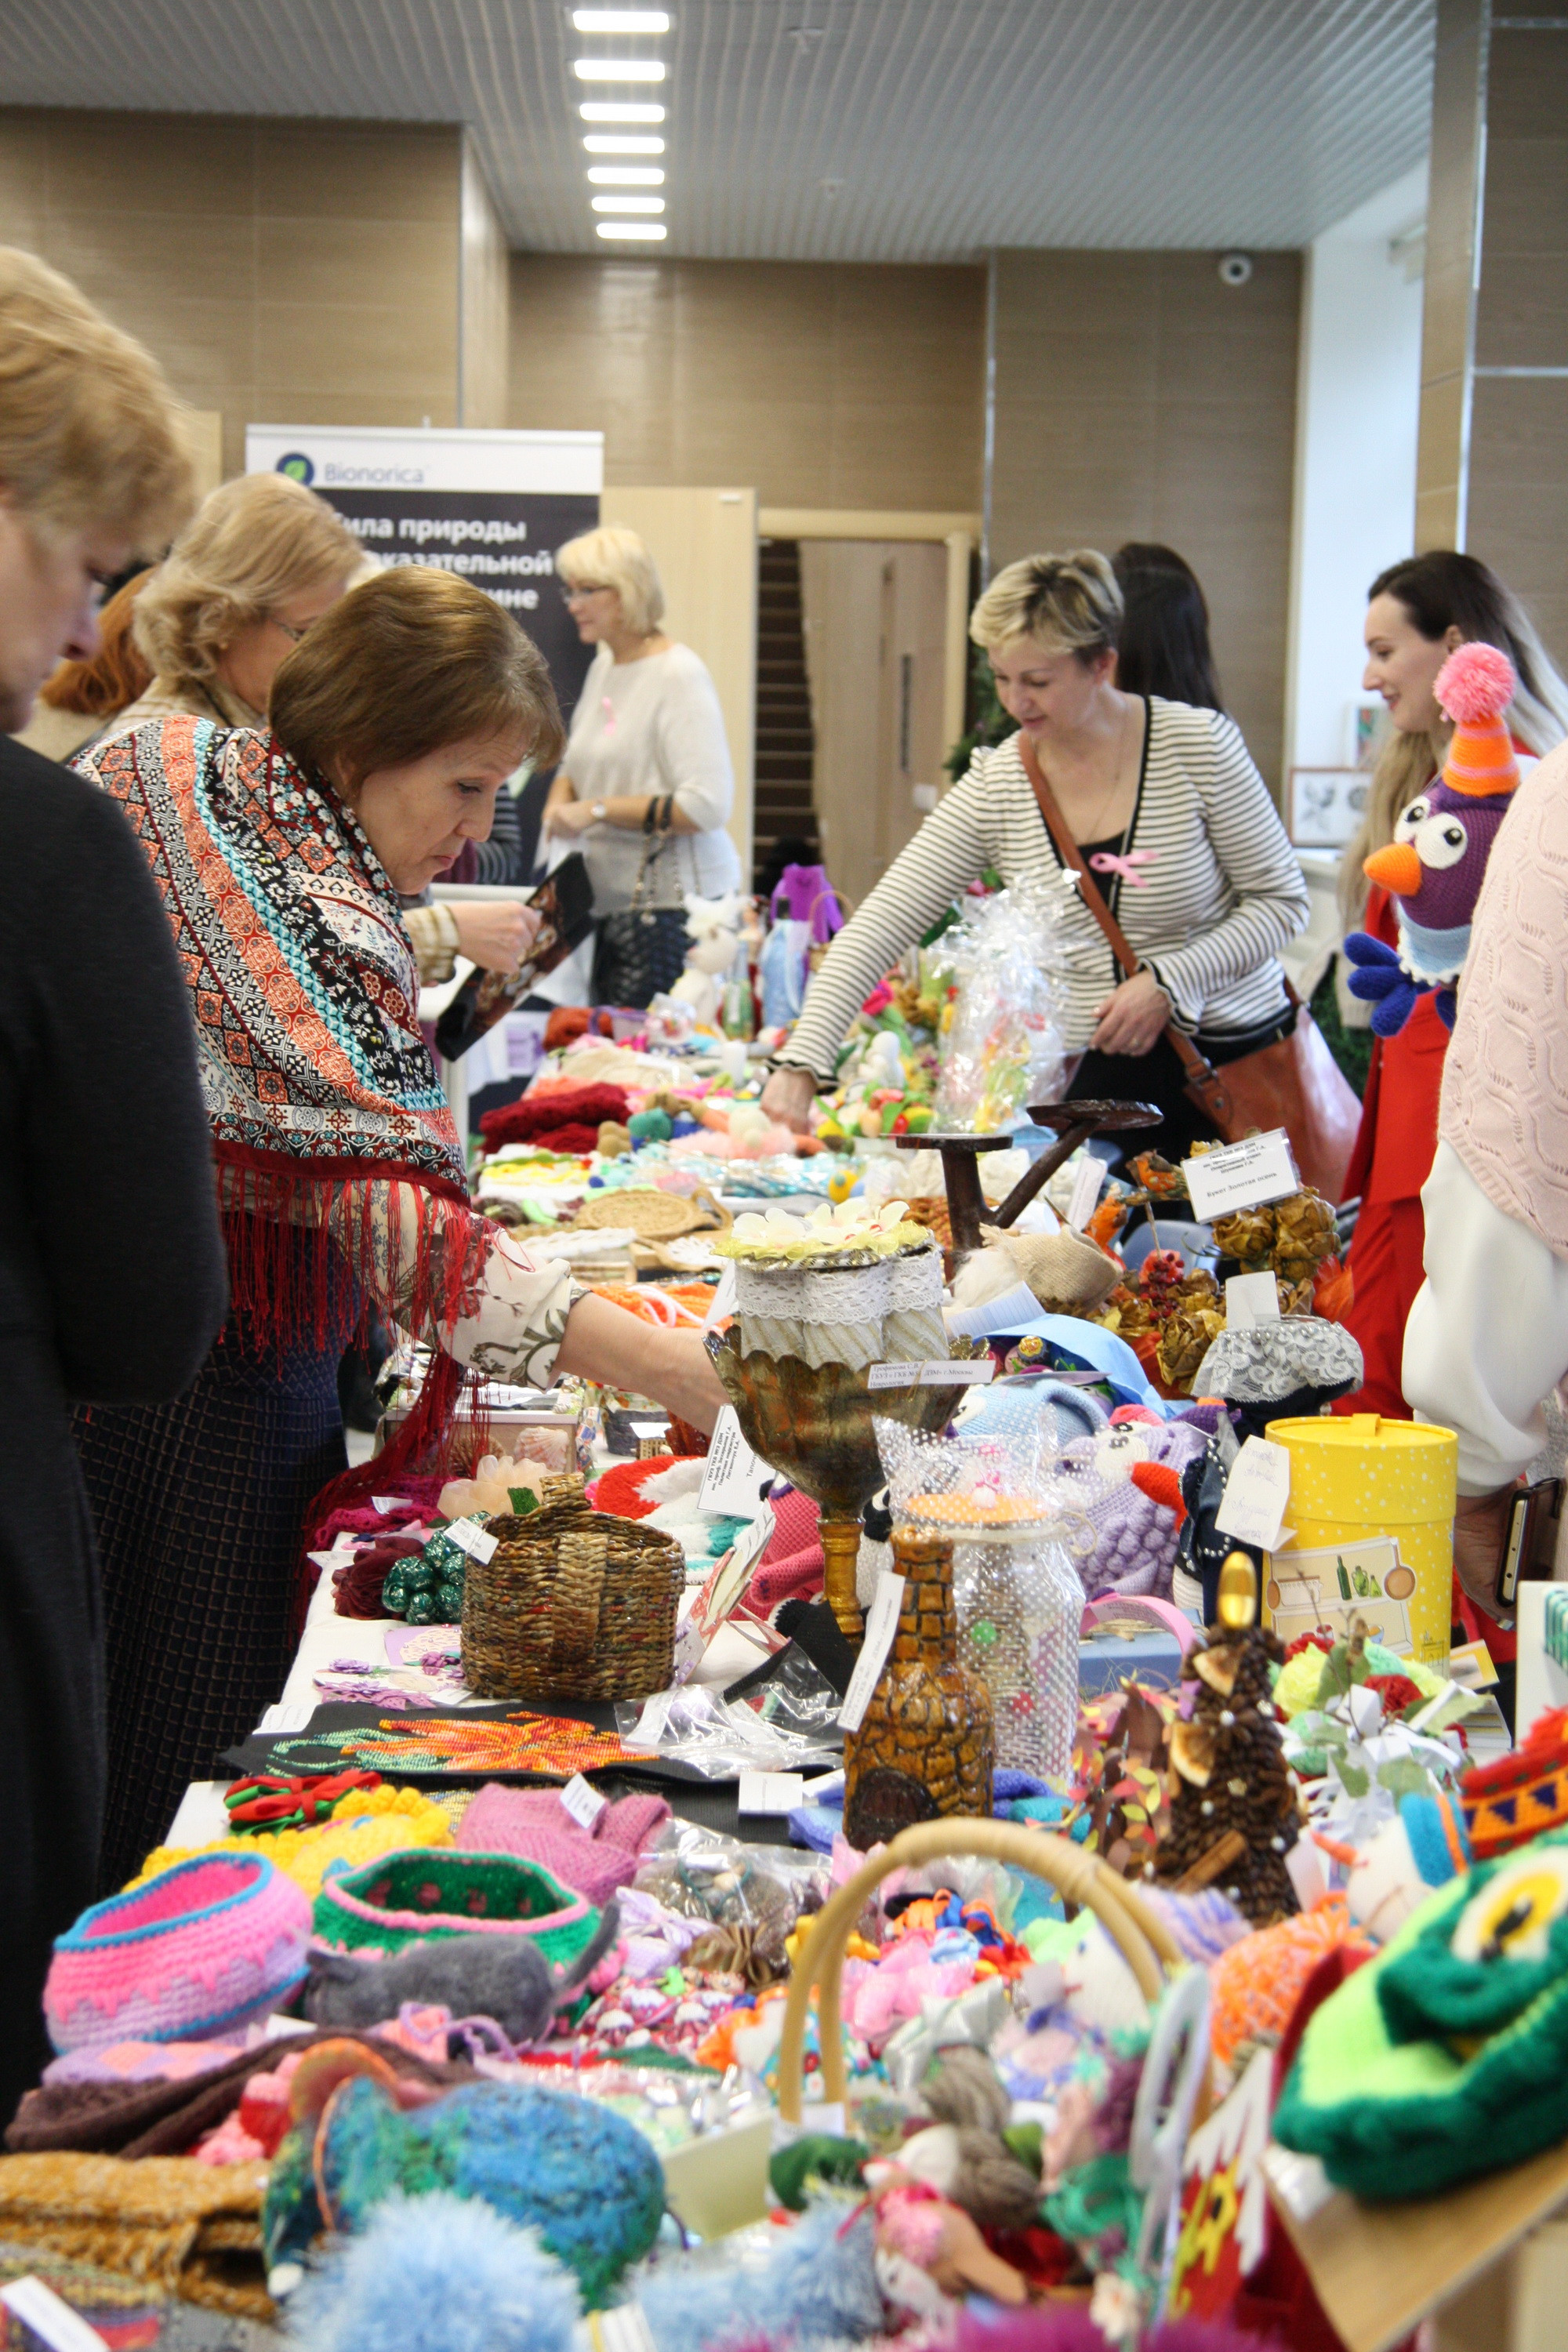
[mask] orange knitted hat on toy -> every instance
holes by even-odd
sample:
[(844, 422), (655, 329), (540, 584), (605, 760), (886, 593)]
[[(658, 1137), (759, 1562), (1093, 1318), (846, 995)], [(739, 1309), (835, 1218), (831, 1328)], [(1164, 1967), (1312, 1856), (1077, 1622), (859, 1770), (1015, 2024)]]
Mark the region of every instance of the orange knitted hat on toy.
[(1473, 799), (1511, 793), (1520, 782), (1520, 772), (1503, 716), (1516, 690), (1516, 674), (1506, 654), (1487, 644), (1473, 642), (1459, 646), (1446, 660), (1435, 681), (1434, 696), (1442, 709), (1455, 721), (1455, 730), (1445, 762), (1442, 781), (1455, 792)]

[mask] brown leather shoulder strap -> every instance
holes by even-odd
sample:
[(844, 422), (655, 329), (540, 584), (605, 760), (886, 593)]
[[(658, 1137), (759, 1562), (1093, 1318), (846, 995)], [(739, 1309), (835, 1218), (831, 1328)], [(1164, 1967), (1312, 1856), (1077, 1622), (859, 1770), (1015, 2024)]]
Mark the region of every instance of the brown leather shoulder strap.
[[(1040, 766), (1028, 733), (1020, 729), (1016, 740), (1020, 757), (1043, 817), (1065, 866), (1079, 877), (1083, 905), (1102, 931), (1123, 974), (1130, 978), (1142, 969), (1139, 958), (1096, 887)], [(1213, 1067), (1186, 1034), (1172, 1021), (1164, 1031), (1189, 1079), (1214, 1078)]]

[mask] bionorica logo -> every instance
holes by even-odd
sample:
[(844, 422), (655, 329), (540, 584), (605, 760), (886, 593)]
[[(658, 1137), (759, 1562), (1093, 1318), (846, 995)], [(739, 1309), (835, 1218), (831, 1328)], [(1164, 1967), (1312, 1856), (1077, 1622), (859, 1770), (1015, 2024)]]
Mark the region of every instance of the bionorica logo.
[(308, 487), (314, 479), (315, 468), (312, 461), (304, 453), (288, 453), (279, 458), (274, 469)]

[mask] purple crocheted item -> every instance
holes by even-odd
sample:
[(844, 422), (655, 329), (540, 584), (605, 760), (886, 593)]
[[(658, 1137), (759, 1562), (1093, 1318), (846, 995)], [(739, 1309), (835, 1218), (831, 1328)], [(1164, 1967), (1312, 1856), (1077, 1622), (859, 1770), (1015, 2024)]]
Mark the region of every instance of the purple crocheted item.
[(130, 2041), (172, 2042), (229, 2034), (279, 2006), (305, 1974), (311, 1907), (301, 1889), (264, 1856), (206, 1854), (175, 1864), (144, 1885), (89, 1907), (56, 1944), (44, 1997), (47, 2025), (54, 2049), (60, 2053)]
[(490, 1782), (480, 1789), (468, 1807), (457, 1833), (457, 1844), (468, 1850), (508, 1853), (535, 1863), (602, 1909), (617, 1889), (632, 1883), (644, 1851), (671, 1814), (667, 1801), (653, 1795), (629, 1795), (604, 1807), (589, 1831), (575, 1823), (554, 1790), (527, 1790)]
[[(1094, 1553), (1079, 1566), (1088, 1601), (1112, 1592), (1170, 1599), (1179, 1528), (1177, 1517), (1124, 1476), (1089, 1507), (1087, 1515), (1097, 1534)], [(1147, 1459), (1168, 1465), (1179, 1478), (1186, 1465), (1204, 1452), (1207, 1440), (1202, 1428), (1174, 1423), (1163, 1429), (1142, 1432), (1148, 1444)]]

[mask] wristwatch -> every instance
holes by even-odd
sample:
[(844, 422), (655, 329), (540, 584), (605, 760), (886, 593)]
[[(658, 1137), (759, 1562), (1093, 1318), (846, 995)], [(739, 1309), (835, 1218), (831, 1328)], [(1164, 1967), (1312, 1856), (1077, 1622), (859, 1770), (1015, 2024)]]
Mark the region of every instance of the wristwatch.
[(604, 824), (606, 820), (607, 812), (605, 801), (600, 799), (591, 803), (589, 812), (592, 821), (596, 824)]

